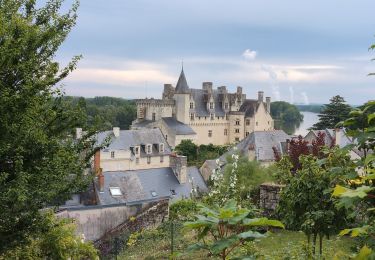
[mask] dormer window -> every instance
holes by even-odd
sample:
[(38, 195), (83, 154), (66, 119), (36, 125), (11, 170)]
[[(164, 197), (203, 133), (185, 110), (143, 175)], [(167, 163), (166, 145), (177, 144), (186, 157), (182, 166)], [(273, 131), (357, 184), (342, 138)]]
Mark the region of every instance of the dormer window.
[(147, 154), (151, 154), (152, 152), (152, 145), (151, 144), (147, 144), (146, 148), (146, 152)]
[(111, 151), (111, 158), (115, 158), (115, 152), (113, 151)]
[(193, 121), (194, 121), (194, 113), (191, 113), (190, 116), (190, 120)]
[(190, 109), (194, 109), (194, 103), (192, 102), (190, 102)]
[(136, 147), (135, 148), (135, 155), (139, 155), (140, 150), (138, 146)]
[(164, 145), (165, 144), (161, 143), (159, 145), (159, 151), (160, 153), (164, 153)]
[(224, 105), (224, 109), (228, 109), (229, 108), (229, 104), (226, 102)]
[(212, 109), (214, 109), (214, 103), (212, 102), (209, 103), (209, 108)]
[(210, 116), (211, 120), (214, 120), (214, 114), (211, 113)]

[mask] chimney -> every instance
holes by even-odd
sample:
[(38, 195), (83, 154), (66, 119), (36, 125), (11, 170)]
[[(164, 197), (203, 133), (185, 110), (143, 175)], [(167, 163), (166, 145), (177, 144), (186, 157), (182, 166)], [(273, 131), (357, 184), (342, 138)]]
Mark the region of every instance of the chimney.
[(76, 128), (76, 138), (77, 140), (82, 138), (82, 128)]
[(341, 140), (341, 135), (340, 130), (342, 129), (338, 128), (335, 128), (335, 144), (340, 147), (342, 146), (340, 146)]
[(102, 168), (100, 168), (99, 171), (98, 181), (99, 187), (99, 192), (102, 192), (100, 193), (104, 192), (104, 176), (102, 170)]
[(100, 150), (97, 150), (94, 155), (94, 171), (95, 175), (98, 175), (101, 168), (100, 167)]
[(258, 102), (263, 102), (263, 96), (264, 92), (262, 91), (258, 91)]
[(269, 112), (272, 112), (270, 110), (271, 102), (271, 98), (270, 97), (266, 97), (266, 102), (267, 112), (271, 113)]
[(120, 128), (118, 127), (113, 127), (113, 133), (115, 137), (119, 137), (120, 135)]
[(203, 82), (202, 85), (203, 90), (207, 91), (208, 93), (212, 93), (212, 89), (213, 83), (211, 82)]
[(237, 86), (237, 94), (242, 94), (242, 87), (241, 86)]
[(180, 184), (183, 184), (187, 182), (187, 157), (174, 154), (173, 153), (170, 157), (170, 164), (173, 171)]

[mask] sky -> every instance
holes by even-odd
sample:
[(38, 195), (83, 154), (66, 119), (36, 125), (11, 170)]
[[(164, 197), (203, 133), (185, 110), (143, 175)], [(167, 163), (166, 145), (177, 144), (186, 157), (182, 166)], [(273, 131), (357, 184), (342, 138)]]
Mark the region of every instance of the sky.
[[(293, 103), (309, 104), (314, 103), (327, 103), (332, 96), (340, 94), (351, 104), (362, 104), (370, 99), (375, 99), (375, 76), (366, 76), (371, 72), (375, 72), (375, 62), (370, 62), (375, 56), (375, 51), (368, 51), (369, 46), (375, 42), (375, 0), (317, 0), (311, 1), (289, 0), (234, 0), (230, 1), (214, 0), (191, 0), (187, 1), (173, 0), (81, 0), (77, 23), (58, 53), (56, 59), (65, 65), (74, 55), (82, 54), (83, 58), (76, 69), (62, 84), (67, 95), (91, 97), (96, 96), (110, 96), (126, 98), (161, 98), (164, 83), (176, 85), (181, 69), (182, 60), (189, 87), (194, 88), (201, 88), (203, 81), (213, 81), (214, 87), (227, 86), (230, 91), (234, 91), (237, 86), (242, 86), (248, 98), (256, 98), (257, 91), (261, 90), (273, 100), (283, 100)], [(72, 1), (68, 0), (64, 3), (68, 5)]]

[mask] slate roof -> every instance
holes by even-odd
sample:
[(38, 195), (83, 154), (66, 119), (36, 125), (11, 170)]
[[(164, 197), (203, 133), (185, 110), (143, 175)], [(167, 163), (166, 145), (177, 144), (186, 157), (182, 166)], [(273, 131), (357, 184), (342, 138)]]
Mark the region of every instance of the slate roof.
[[(191, 94), (194, 101), (195, 109), (196, 116), (206, 117), (210, 116), (210, 112), (207, 109), (207, 105), (206, 97), (207, 93), (205, 90), (201, 89), (191, 89)], [(222, 102), (220, 102), (220, 98), (219, 97), (220, 93), (217, 89), (213, 89), (212, 91), (212, 95), (214, 100), (214, 112), (215, 116), (225, 116), (225, 113), (222, 107)]]
[(175, 89), (175, 93), (182, 94), (184, 94), (189, 93), (189, 89), (186, 78), (184, 72), (183, 68), (182, 68), (177, 84)]
[[(96, 189), (100, 205), (111, 205), (156, 200), (167, 197), (169, 197), (174, 200), (182, 198), (189, 198), (193, 186), (201, 192), (207, 192), (208, 189), (199, 171), (196, 167), (187, 167), (188, 181), (184, 184), (180, 184), (174, 174), (171, 168), (161, 168), (131, 171), (111, 172), (104, 172), (104, 192), (98, 192), (98, 188)], [(109, 187), (119, 187), (121, 191), (122, 195), (118, 196), (112, 196)], [(172, 195), (172, 190), (174, 191), (175, 195)]]
[(179, 121), (173, 117), (163, 117), (162, 119), (166, 124), (170, 130), (174, 131), (175, 134), (180, 135), (192, 135), (197, 133), (189, 126)]
[(224, 154), (219, 158), (221, 162), (226, 163), (226, 158), (234, 153), (239, 153), (243, 155), (248, 155), (249, 147), (254, 147), (258, 161), (274, 161), (274, 153), (272, 147), (277, 147), (281, 152), (285, 151), (283, 146), (287, 139), (292, 138), (282, 130), (271, 130), (269, 131), (257, 131), (253, 132), (234, 147), (231, 148), (228, 152)]
[[(250, 99), (246, 99), (241, 106), (239, 110), (239, 111), (244, 112), (245, 112), (245, 117), (253, 117), (256, 112), (257, 111), (260, 104), (258, 101), (259, 100)], [(265, 106), (264, 102), (263, 105)]]
[[(140, 146), (148, 144), (157, 144), (164, 143), (164, 154), (171, 154), (171, 149), (165, 139), (162, 133), (158, 128), (151, 129), (145, 128), (147, 129), (131, 130), (120, 130), (120, 134), (118, 138), (113, 135), (113, 131), (106, 131), (98, 133), (97, 138), (97, 143), (99, 144), (103, 142), (107, 137), (110, 137), (110, 144), (105, 148), (112, 150), (131, 150), (131, 147), (135, 146), (140, 145)], [(157, 149), (153, 145), (153, 153), (158, 153)], [(141, 153), (142, 156), (142, 150)]]

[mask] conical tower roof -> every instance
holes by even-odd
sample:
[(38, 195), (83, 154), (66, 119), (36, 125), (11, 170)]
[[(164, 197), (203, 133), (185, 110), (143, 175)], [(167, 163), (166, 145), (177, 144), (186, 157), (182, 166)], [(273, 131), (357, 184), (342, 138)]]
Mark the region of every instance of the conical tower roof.
[(188, 86), (186, 78), (184, 73), (183, 66), (182, 69), (176, 86), (175, 93), (180, 94), (185, 94), (189, 93), (189, 86)]

